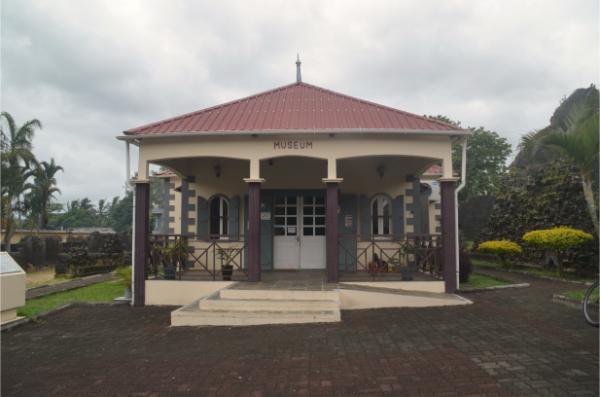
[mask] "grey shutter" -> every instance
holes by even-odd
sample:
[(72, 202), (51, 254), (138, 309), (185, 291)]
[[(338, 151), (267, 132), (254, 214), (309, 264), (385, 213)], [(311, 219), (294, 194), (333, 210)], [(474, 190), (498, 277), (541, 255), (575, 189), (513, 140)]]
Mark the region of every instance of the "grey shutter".
[(370, 203), (368, 197), (362, 195), (359, 197), (360, 219), (360, 236), (361, 240), (371, 240), (371, 214)]
[(339, 262), (339, 271), (356, 271), (357, 241), (356, 235), (357, 229), (357, 196), (352, 194), (341, 194), (339, 202), (340, 210), (338, 217), (339, 248), (338, 252)]
[(404, 205), (404, 195), (400, 195), (393, 199), (392, 204), (392, 224), (394, 239), (399, 240), (403, 238), (404, 234), (404, 212), (405, 214)]
[(204, 198), (198, 195), (197, 200), (197, 238), (201, 240), (209, 240), (209, 210), (208, 201)]
[(240, 197), (236, 196), (231, 198), (229, 202), (228, 225), (228, 233), (229, 239), (235, 241), (239, 240), (239, 217)]

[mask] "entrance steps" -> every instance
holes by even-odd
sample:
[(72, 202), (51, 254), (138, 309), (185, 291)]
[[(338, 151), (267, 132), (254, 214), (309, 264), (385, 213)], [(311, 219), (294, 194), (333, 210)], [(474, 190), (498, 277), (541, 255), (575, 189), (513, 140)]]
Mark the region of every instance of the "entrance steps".
[(239, 289), (225, 288), (213, 294), (195, 301), (171, 313), (171, 326), (243, 326), (273, 324), (315, 323), (330, 322), (341, 322), (339, 290), (292, 290), (258, 289)]

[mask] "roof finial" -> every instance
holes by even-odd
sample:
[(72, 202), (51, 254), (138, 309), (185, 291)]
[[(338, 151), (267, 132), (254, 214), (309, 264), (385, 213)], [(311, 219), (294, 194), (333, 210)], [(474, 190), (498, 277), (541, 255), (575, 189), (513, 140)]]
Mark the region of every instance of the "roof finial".
[(297, 54), (296, 69), (296, 79), (297, 83), (298, 83), (302, 82), (301, 71), (301, 62), (299, 56), (299, 54)]

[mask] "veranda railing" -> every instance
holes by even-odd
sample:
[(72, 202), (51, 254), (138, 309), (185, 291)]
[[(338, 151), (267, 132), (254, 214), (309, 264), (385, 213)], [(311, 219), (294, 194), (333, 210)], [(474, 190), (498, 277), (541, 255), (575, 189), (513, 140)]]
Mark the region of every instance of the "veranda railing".
[[(340, 270), (350, 272), (364, 271), (375, 275), (379, 273), (400, 272), (398, 273), (420, 271), (438, 278), (442, 278), (443, 272), (443, 264), (441, 258), (441, 235), (413, 235), (401, 240), (386, 240), (372, 239), (367, 241), (361, 240), (354, 234), (340, 234), (338, 238), (338, 248), (341, 265)], [(356, 252), (347, 248), (345, 242), (354, 239), (358, 245)]]
[[(217, 238), (220, 236), (213, 236), (207, 241), (200, 242), (194, 241), (194, 245), (190, 244), (190, 240), (194, 239), (194, 235), (182, 235), (170, 234), (168, 235), (154, 235), (150, 236), (149, 265), (148, 274), (153, 274), (156, 278), (161, 275), (165, 277), (181, 279), (182, 275), (186, 269), (194, 268), (205, 271), (214, 281), (221, 276), (223, 267), (231, 266), (236, 274), (242, 274), (247, 278), (247, 270), (245, 264), (245, 257), (246, 241), (226, 242)], [(198, 247), (199, 243), (203, 246)]]

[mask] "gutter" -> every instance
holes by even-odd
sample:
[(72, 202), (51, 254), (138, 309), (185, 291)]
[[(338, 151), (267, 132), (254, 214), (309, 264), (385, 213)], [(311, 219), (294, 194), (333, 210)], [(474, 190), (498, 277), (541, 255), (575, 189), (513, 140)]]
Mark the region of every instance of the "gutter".
[(461, 190), (466, 186), (466, 168), (467, 146), (467, 137), (465, 136), (462, 141), (462, 148), (461, 171), (461, 180), (459, 186), (455, 190), (455, 237), (456, 251), (455, 255), (456, 265), (456, 282), (457, 290), (460, 290), (459, 276), (460, 262), (459, 229), (458, 206), (458, 195)]
[(460, 136), (467, 136), (473, 133), (468, 130), (431, 130), (409, 129), (383, 129), (379, 130), (358, 128), (359, 129), (298, 129), (257, 131), (237, 130), (207, 131), (198, 132), (198, 131), (149, 134), (128, 134), (124, 131), (124, 135), (117, 136), (116, 139), (126, 141), (133, 141), (136, 143), (143, 139), (152, 139), (169, 138), (186, 137), (215, 136), (223, 137), (230, 136), (241, 136), (278, 135), (321, 134), (339, 134), (343, 135), (354, 134), (361, 134), (365, 133), (374, 134), (411, 135), (420, 136), (449, 136), (453, 137)]

